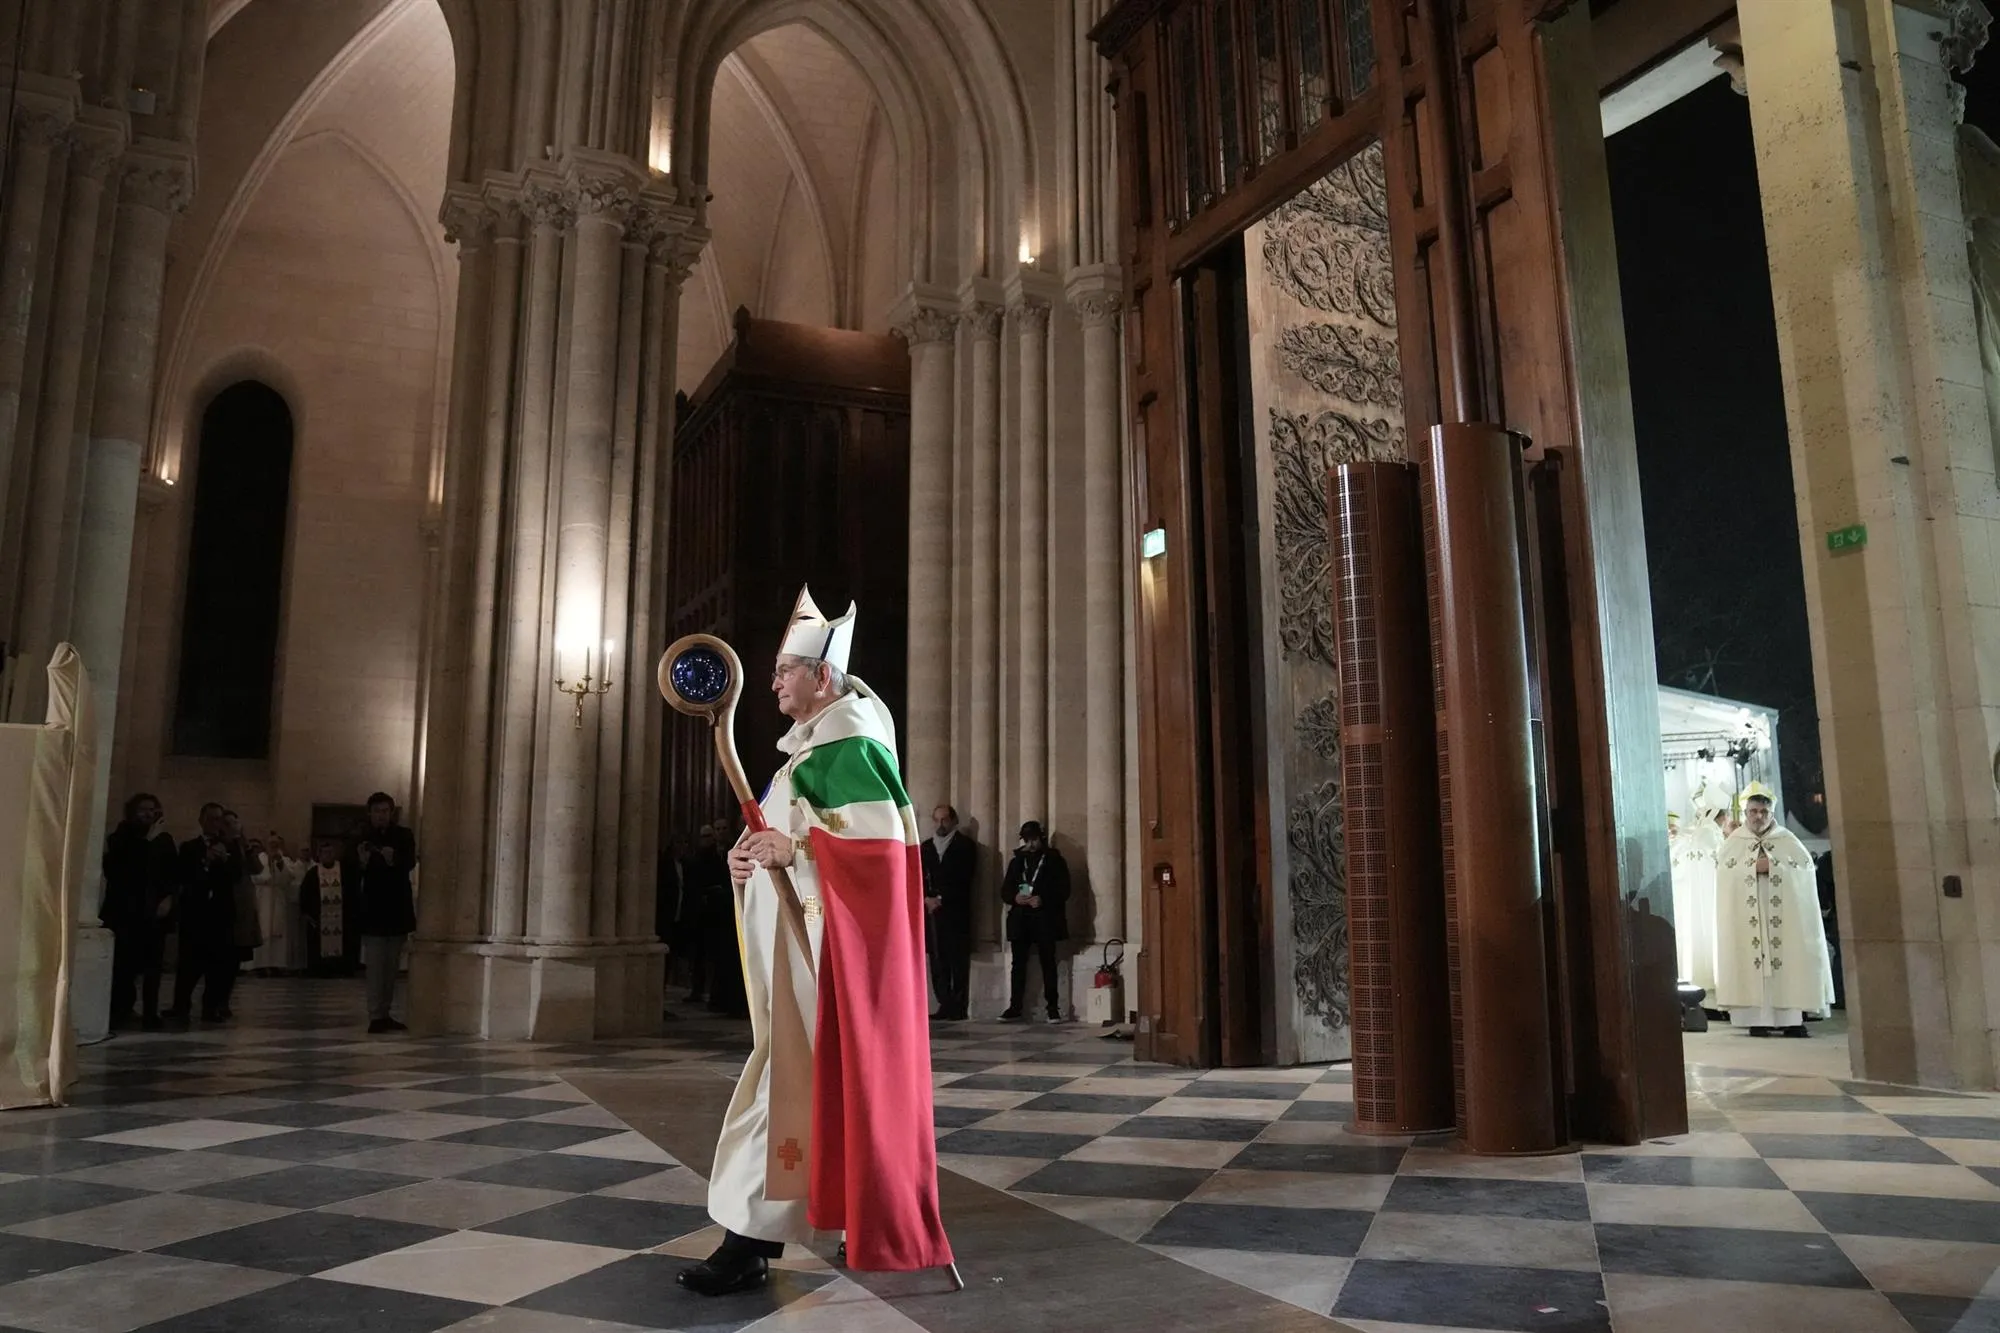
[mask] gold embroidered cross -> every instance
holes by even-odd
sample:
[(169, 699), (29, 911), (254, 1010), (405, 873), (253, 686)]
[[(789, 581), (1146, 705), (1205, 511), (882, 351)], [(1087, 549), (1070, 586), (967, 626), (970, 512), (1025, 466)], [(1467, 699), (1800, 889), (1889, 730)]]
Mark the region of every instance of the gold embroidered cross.
[(821, 811), (821, 821), (829, 831), (837, 834), (846, 830), (849, 826), (848, 821), (836, 811)]
[(806, 895), (801, 898), (802, 913), (807, 921), (817, 921), (823, 916), (823, 905), (820, 898), (815, 895)]
[(774, 1156), (781, 1162), (787, 1172), (793, 1171), (802, 1160), (804, 1155), (795, 1138), (789, 1138), (775, 1151)]

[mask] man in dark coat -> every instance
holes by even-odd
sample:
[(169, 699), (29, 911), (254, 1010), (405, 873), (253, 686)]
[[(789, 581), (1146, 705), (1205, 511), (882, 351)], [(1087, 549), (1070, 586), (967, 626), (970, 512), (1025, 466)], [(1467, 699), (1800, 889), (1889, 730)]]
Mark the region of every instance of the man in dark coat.
[(723, 989), (719, 980), (724, 953), (734, 956), (734, 910), (727, 865), (719, 845), (717, 827), (706, 823), (699, 827), (695, 848), (681, 863), (681, 894), (677, 919), (677, 945), (687, 961), (688, 1003), (721, 1002)]
[(1062, 1021), (1056, 970), (1057, 944), (1067, 939), (1067, 906), (1070, 893), (1070, 876), (1063, 856), (1049, 846), (1040, 822), (1030, 821), (1020, 827), (1020, 844), (1003, 879), (1002, 898), (1008, 905), (1006, 935), (1011, 948), (1011, 1003), (1001, 1018), (1012, 1021), (1021, 1019), (1029, 951), (1038, 957), (1048, 1018), (1052, 1022)]
[(411, 875), (419, 857), (412, 832), (399, 824), (395, 799), (380, 791), (368, 799), (368, 824), (359, 841), (356, 853), (361, 875), (358, 923), (366, 980), (370, 1033), (406, 1031), (408, 1027), (391, 1016), (403, 945), (416, 926)]
[(977, 849), (972, 839), (958, 831), (958, 816), (951, 805), (938, 805), (933, 812), (935, 833), (921, 844), (926, 916), (926, 946), (930, 957), (932, 985), (939, 1007), (933, 1018), (946, 1021), (967, 1020), (973, 915), (973, 887), (977, 864)]
[(179, 851), (178, 948), (174, 1005), (168, 1016), (181, 1020), (188, 1019), (197, 982), (203, 987), (203, 1020), (220, 1022), (226, 1017), (238, 963), (236, 937), (237, 883), (245, 874), (241, 855), (227, 833), (224, 808), (217, 803), (204, 804), (200, 813), (201, 835), (182, 844)]
[(144, 1028), (160, 1029), (159, 1001), (164, 943), (174, 905), (178, 868), (177, 852), (171, 835), (157, 828), (163, 813), (159, 800), (150, 793), (139, 793), (125, 803), (123, 821), (107, 838), (103, 859), (105, 890), (99, 917), (115, 936), (110, 1022), (115, 1029), (133, 1025), (135, 998), (142, 1004)]

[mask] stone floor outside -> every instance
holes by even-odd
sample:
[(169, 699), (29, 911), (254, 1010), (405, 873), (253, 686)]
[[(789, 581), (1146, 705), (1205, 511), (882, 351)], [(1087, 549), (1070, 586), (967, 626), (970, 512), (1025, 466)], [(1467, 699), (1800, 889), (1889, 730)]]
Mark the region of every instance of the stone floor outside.
[(952, 1024), (934, 1030), (938, 1141), (948, 1219), (969, 1290), (947, 1297), (915, 1277), (851, 1277), (798, 1250), (764, 1293), (709, 1303), (679, 1291), (672, 1273), (713, 1244), (699, 1169), (748, 1031), (725, 1021), (677, 1021), (664, 1038), (570, 1045), (362, 1036), (356, 984), (253, 979), (239, 987), (239, 1020), (226, 1028), (121, 1037), (83, 1052), (73, 1107), (0, 1114), (0, 1333), (203, 1333), (334, 1330), (344, 1333), (617, 1333), (671, 1329), (814, 1333), (1082, 1328), (1167, 1333), (1168, 1328), (1429, 1330), (1810, 1330), (1814, 1333), (2000, 1332), (2000, 1100), (1853, 1082), (1833, 1030), (1807, 1042), (1690, 1037), (1691, 1134), (1640, 1146), (1529, 1160), (1473, 1160), (1430, 1141), (1359, 1140), (1345, 1132), (1352, 1092), (1346, 1067), (1192, 1072), (1132, 1064), (1129, 1049), (1080, 1026)]

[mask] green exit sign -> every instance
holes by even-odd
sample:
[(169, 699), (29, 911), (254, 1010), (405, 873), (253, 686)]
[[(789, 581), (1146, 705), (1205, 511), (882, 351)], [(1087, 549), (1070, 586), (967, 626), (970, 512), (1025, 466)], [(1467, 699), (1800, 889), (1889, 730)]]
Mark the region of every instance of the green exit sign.
[(1826, 544), (1829, 551), (1834, 553), (1862, 548), (1867, 544), (1867, 531), (1865, 525), (1856, 524), (1830, 531), (1826, 535)]

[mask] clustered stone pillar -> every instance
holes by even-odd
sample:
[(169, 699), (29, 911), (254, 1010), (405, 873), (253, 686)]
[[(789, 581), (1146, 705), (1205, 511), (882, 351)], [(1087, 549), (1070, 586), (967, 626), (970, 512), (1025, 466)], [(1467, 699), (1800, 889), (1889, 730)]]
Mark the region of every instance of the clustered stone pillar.
[[(413, 1017), (422, 1028), (540, 1039), (576, 1039), (653, 1032), (659, 1017), (663, 974), (651, 916), (657, 836), (645, 798), (657, 769), (660, 701), (650, 679), (660, 622), (654, 564), (664, 545), (670, 401), (656, 382), (674, 362), (679, 290), (702, 240), (690, 211), (656, 189), (642, 167), (614, 154), (574, 148), (554, 160), (449, 193), (443, 218), (460, 246), (460, 303), (445, 489), (445, 554), (426, 784), (426, 822), (438, 829), (413, 964)], [(558, 693), (557, 680), (585, 695)]]
[(1095, 938), (1102, 940), (1125, 936), (1124, 848), (1123, 643), (1124, 614), (1122, 541), (1126, 539), (1120, 484), (1122, 422), (1121, 349), (1118, 326), (1121, 280), (1114, 266), (1095, 266), (1073, 272), (1067, 286), (1069, 301), (1083, 329), (1084, 530), (1082, 535), (1085, 589), (1087, 776), (1089, 823), (1088, 867), (1096, 893)]
[(907, 699), (902, 726), (904, 758), (910, 796), (923, 818), (933, 805), (951, 801), (952, 633), (954, 379), (957, 312), (913, 293), (898, 309), (893, 329), (908, 343), (911, 357)]
[(118, 704), (143, 459), (151, 416), (168, 240), (173, 218), (190, 202), (193, 174), (192, 156), (185, 151), (144, 143), (127, 154), (117, 201), (77, 540), (70, 637), (90, 672), (100, 738), (97, 750), (97, 803), (89, 846), (100, 846), (112, 797), (109, 787)]
[(1048, 667), (1047, 586), (1049, 525), (1047, 360), (1050, 304), (1017, 279), (1010, 294), (1010, 310), (1018, 333), (1019, 443), (1014, 461), (1017, 559), (1012, 575), (1018, 593), (1013, 638), (1014, 728), (1014, 808), (1008, 823), (1048, 819)]
[[(1967, 68), (1986, 33), (1986, 10), (1974, 0), (1952, 0), (1938, 14), (1884, 0), (1854, 4), (1746, 4), (1739, 14), (1784, 383), (1812, 637), (1855, 1074), (1894, 1083), (1993, 1088), (2000, 1073), (2000, 648), (2000, 581), (1995, 581), (1996, 477), (1967, 261), (1950, 68)], [(1825, 535), (1863, 523), (1866, 542), (1829, 550)]]
[(957, 480), (957, 500), (968, 518), (961, 537), (959, 568), (968, 588), (960, 627), (967, 659), (963, 751), (955, 757), (965, 766), (967, 798), (988, 851), (1013, 844), (998, 807), (1000, 746), (999, 639), (1000, 618), (1001, 338), (1005, 310), (967, 292), (961, 326), (969, 342), (969, 430), (961, 451), (965, 466)]

